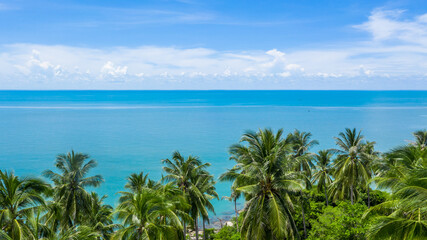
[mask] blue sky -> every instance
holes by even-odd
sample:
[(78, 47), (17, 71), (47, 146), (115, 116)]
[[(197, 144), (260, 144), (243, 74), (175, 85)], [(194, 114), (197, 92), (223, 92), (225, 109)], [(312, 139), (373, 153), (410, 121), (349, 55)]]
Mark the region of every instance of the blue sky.
[(427, 2), (414, 0), (390, 1), (329, 1), (323, 0), (267, 1), (201, 1), (197, 0), (115, 1), (108, 0), (76, 1), (0, 0), (0, 89), (7, 89), (427, 89)]

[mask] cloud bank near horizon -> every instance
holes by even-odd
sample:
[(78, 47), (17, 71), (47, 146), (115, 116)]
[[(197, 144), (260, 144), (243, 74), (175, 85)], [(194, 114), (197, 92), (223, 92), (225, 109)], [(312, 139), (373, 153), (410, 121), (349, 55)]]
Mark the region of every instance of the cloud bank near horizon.
[(427, 89), (427, 13), (411, 19), (402, 18), (403, 10), (389, 10), (377, 9), (372, 12), (367, 21), (351, 28), (357, 31), (364, 31), (370, 35), (369, 40), (362, 42), (339, 43), (334, 46), (314, 49), (286, 50), (279, 49), (240, 51), (221, 51), (205, 48), (195, 48), (185, 49), (174, 47), (144, 46), (132, 48), (126, 47), (116, 47), (101, 49), (57, 45), (19, 44), (4, 45), (0, 47), (0, 89)]

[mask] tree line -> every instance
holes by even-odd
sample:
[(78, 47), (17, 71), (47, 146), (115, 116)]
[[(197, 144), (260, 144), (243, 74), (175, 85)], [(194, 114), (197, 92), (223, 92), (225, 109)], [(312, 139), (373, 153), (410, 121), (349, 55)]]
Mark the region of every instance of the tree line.
[[(193, 156), (184, 157), (177, 150), (170, 158), (162, 160), (164, 176), (157, 182), (142, 172), (131, 174), (119, 198), (117, 208), (104, 203), (106, 197), (89, 190), (100, 186), (104, 181), (102, 175), (91, 175), (90, 171), (98, 165), (89, 155), (72, 151), (55, 157), (55, 170), (47, 170), (42, 173), (44, 178), (18, 177), (12, 171), (0, 170), (0, 239), (84, 239), (295, 239), (427, 239), (427, 131), (415, 131), (413, 141), (384, 153), (377, 152), (375, 142), (367, 141), (361, 132), (354, 129), (346, 129), (335, 137), (336, 148), (321, 150), (316, 153), (311, 152), (312, 148), (319, 144), (310, 133), (297, 130), (286, 135), (283, 130), (260, 129), (256, 132), (248, 132), (242, 135), (240, 141), (229, 148), (230, 158), (236, 164), (220, 176), (218, 180), (231, 182), (231, 195), (221, 197), (234, 202), (234, 225), (224, 227), (219, 230), (206, 229), (206, 224), (211, 222), (215, 211), (211, 201), (219, 198), (215, 186), (217, 180), (208, 170), (210, 165)], [(238, 209), (238, 201), (244, 201), (243, 209)]]

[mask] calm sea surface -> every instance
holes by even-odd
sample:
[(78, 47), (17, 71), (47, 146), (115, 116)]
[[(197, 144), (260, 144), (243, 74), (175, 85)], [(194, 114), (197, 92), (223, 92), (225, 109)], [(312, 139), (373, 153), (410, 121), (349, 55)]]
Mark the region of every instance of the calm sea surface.
[[(347, 127), (355, 127), (362, 130), (367, 139), (376, 142), (378, 150), (385, 151), (410, 139), (413, 131), (427, 128), (427, 91), (0, 91), (0, 169), (13, 169), (16, 174), (39, 176), (42, 171), (53, 167), (55, 155), (72, 150), (88, 153), (99, 163), (93, 174), (102, 174), (106, 182), (96, 191), (109, 196), (107, 202), (115, 205), (118, 198), (117, 192), (122, 190), (128, 175), (135, 172), (149, 173), (152, 178), (159, 179), (161, 175), (161, 159), (170, 157), (173, 151), (178, 150), (186, 155), (193, 154), (212, 164), (211, 172), (217, 176), (234, 165), (228, 158), (228, 146), (239, 141), (239, 136), (247, 130), (254, 130), (267, 127), (275, 129), (282, 128), (289, 132), (297, 128), (304, 131), (310, 131), (321, 143), (315, 150), (334, 147), (333, 137)], [(226, 215), (233, 209), (229, 201), (214, 202), (218, 215)], [(218, 183), (217, 188), (220, 196), (229, 195), (229, 183)]]

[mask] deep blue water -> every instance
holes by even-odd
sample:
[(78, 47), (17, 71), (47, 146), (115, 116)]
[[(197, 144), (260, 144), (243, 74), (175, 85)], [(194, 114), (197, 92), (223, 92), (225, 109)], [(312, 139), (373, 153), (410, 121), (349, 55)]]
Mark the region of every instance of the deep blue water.
[[(175, 149), (186, 155), (193, 154), (212, 164), (211, 172), (217, 176), (233, 165), (228, 159), (228, 147), (238, 141), (244, 130), (255, 130), (259, 128), (270, 127), (274, 129), (283, 128), (289, 132), (296, 128), (313, 133), (315, 139), (320, 140), (320, 146), (315, 149), (334, 147), (334, 136), (347, 127), (355, 127), (362, 130), (367, 139), (376, 142), (378, 150), (385, 151), (410, 139), (412, 131), (427, 128), (427, 91), (0, 91), (0, 169), (13, 169), (17, 175), (38, 175), (47, 168), (53, 169), (55, 155), (72, 150), (88, 153), (100, 163), (93, 173), (102, 173), (106, 182), (96, 191), (109, 196), (107, 202), (114, 205), (118, 197), (115, 193), (123, 189), (127, 177), (130, 173), (143, 171), (157, 180), (161, 175), (161, 159), (168, 158)], [(215, 203), (217, 214), (222, 215), (232, 210), (232, 205), (225, 201)], [(228, 195), (229, 183), (221, 183), (217, 185), (220, 196)]]

